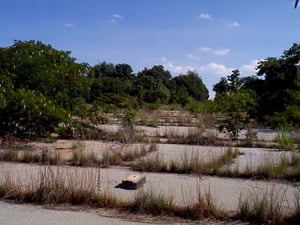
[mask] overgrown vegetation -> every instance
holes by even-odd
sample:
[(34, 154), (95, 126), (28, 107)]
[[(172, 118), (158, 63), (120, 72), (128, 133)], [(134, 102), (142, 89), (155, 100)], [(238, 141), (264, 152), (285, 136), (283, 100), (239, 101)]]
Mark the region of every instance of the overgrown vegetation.
[(104, 167), (106, 168), (113, 165), (130, 165), (130, 163), (142, 157), (151, 152), (157, 151), (158, 148), (156, 143), (151, 143), (147, 145), (143, 144), (138, 145), (129, 150), (125, 149), (125, 151), (122, 146), (117, 150), (105, 149), (101, 156), (97, 155), (92, 150), (91, 152), (84, 150), (84, 146), (78, 142), (73, 145), (70, 153), (71, 157), (70, 159), (61, 159), (61, 153), (56, 150), (48, 150), (47, 148), (39, 150), (21, 149), (9, 148), (0, 152), (0, 161), (14, 162), (31, 163), (35, 163), (47, 165), (60, 165), (64, 164), (72, 166), (93, 167)]
[(293, 138), (286, 130), (282, 129), (279, 132), (276, 140), (278, 144), (278, 148), (282, 150), (290, 151), (294, 151), (295, 150), (295, 146)]
[(11, 142), (15, 136), (20, 137), (47, 137), (52, 132), (56, 132), (62, 135), (73, 134), (78, 137), (93, 138), (101, 137), (95, 125), (107, 122), (101, 113), (107, 109), (111, 111), (125, 109), (127, 115), (140, 107), (157, 108), (162, 105), (177, 105), (182, 106), (194, 113), (219, 113), (219, 129), (227, 132), (230, 138), (237, 139), (241, 129), (247, 128), (250, 120), (254, 119), (262, 123), (273, 127), (288, 126), (298, 127), (300, 106), (298, 97), (299, 93), (299, 75), (300, 45), (294, 44), (290, 49), (286, 50), (280, 58), (269, 58), (259, 62), (257, 77), (252, 76), (241, 78), (238, 70), (233, 70), (231, 75), (222, 78), (214, 87), (216, 95), (213, 101), (208, 101), (208, 90), (196, 72), (189, 72), (174, 77), (160, 65), (156, 65), (151, 68), (146, 68), (135, 74), (129, 64), (119, 64), (115, 65), (105, 62), (92, 66), (85, 63), (77, 63), (75, 59), (71, 57), (71, 52), (57, 50), (51, 46), (38, 41), (15, 41), (12, 46), (0, 49), (0, 135), (4, 141)]
[(171, 196), (157, 193), (152, 190), (145, 191), (139, 190), (134, 200), (125, 201), (116, 198), (111, 195), (107, 189), (98, 189), (98, 180), (96, 179), (99, 175), (97, 170), (85, 170), (85, 172), (73, 171), (61, 171), (60, 169), (46, 166), (39, 170), (38, 176), (31, 176), (31, 180), (27, 180), (25, 186), (21, 179), (15, 179), (14, 175), (7, 171), (2, 171), (0, 175), (0, 199), (5, 200), (11, 200), (24, 203), (53, 204), (58, 204), (85, 205), (94, 207), (111, 208), (127, 211), (136, 212), (153, 215), (166, 215), (197, 220), (210, 217), (219, 218), (226, 218), (226, 213), (222, 210), (218, 208), (209, 190), (203, 193), (198, 189), (198, 198), (195, 204), (184, 206), (180, 206), (175, 204)]
[[(0, 142), (10, 147), (0, 152), (0, 161), (35, 163), (51, 165), (67, 164), (74, 166), (98, 167), (97, 174), (93, 173), (82, 175), (79, 185), (71, 180), (79, 174), (70, 174), (70, 179), (46, 166), (38, 173), (37, 180), (31, 180), (25, 185), (20, 183), (11, 174), (3, 172), (0, 187), (0, 199), (43, 204), (81, 204), (98, 207), (111, 207), (155, 215), (169, 215), (192, 219), (201, 219), (209, 217), (224, 218), (229, 216), (218, 208), (212, 198), (210, 191), (206, 193), (198, 192), (198, 200), (196, 204), (183, 207), (176, 205), (171, 197), (151, 191), (138, 193), (133, 203), (121, 201), (102, 190), (100, 167), (108, 167), (112, 165), (125, 165), (141, 171), (162, 172), (272, 180), (283, 179), (294, 181), (300, 181), (300, 157), (298, 152), (300, 141), (299, 130), (292, 132), (282, 127), (297, 129), (300, 123), (299, 79), (300, 45), (296, 43), (279, 58), (268, 58), (259, 63), (257, 76), (240, 78), (239, 70), (233, 70), (231, 75), (222, 78), (214, 87), (216, 97), (208, 102), (208, 91), (197, 73), (189, 71), (174, 77), (160, 65), (134, 73), (129, 64), (113, 64), (104, 62), (90, 67), (87, 63), (77, 63), (69, 51), (60, 51), (38, 41), (16, 41), (12, 46), (0, 49)], [(279, 161), (266, 160), (259, 168), (248, 167), (244, 172), (227, 167), (242, 153), (230, 146), (221, 156), (205, 163), (198, 153), (184, 153), (181, 160), (171, 160), (168, 164), (158, 152), (152, 157), (140, 158), (151, 152), (158, 150), (158, 144), (152, 143), (147, 149), (144, 147), (130, 151), (114, 151), (106, 150), (100, 157), (93, 152), (86, 152), (82, 146), (73, 146), (70, 159), (63, 161), (59, 153), (45, 148), (34, 151), (30, 149), (17, 149), (12, 145), (16, 138), (36, 138), (43, 137), (51, 141), (50, 135), (53, 131), (63, 138), (114, 141), (124, 144), (149, 141), (138, 133), (135, 126), (139, 124), (157, 126), (161, 124), (192, 125), (185, 134), (181, 134), (175, 129), (157, 137), (166, 139), (170, 143), (201, 145), (239, 145), (243, 142), (248, 146), (255, 146), (257, 137), (252, 128), (255, 121), (261, 125), (280, 129), (276, 142), (280, 150), (291, 151), (290, 157), (283, 156)], [(295, 197), (295, 210), (287, 217), (282, 210), (283, 198), (273, 189), (266, 192), (262, 197), (257, 193), (252, 193), (251, 198), (240, 198), (237, 217), (261, 223), (275, 224), (296, 223), (299, 219), (300, 206), (299, 195)], [(159, 119), (149, 121), (146, 114), (137, 119), (138, 108), (157, 109), (162, 106), (176, 109), (179, 113), (163, 122)], [(111, 113), (121, 127), (116, 133), (107, 133), (100, 129), (98, 125), (110, 122), (104, 113)], [(229, 142), (219, 139), (216, 134), (207, 132), (207, 127), (216, 128), (228, 136)], [(240, 130), (248, 130), (244, 142), (239, 140)], [(86, 176), (92, 176), (93, 183), (86, 182)], [(183, 116), (183, 109), (191, 112), (187, 117)], [(197, 117), (199, 115), (210, 120)]]
[[(282, 189), (276, 189), (274, 185), (270, 185), (266, 190), (253, 190), (248, 192), (246, 196), (241, 195), (239, 200), (237, 217), (244, 220), (253, 221), (254, 223), (265, 224), (277, 225), (282, 224), (295, 224), (297, 218), (299, 218), (299, 193), (295, 193), (294, 206), (289, 206), (293, 209), (288, 208), (290, 207), (286, 205), (286, 190), (281, 188)], [(287, 211), (292, 211), (292, 213)]]
[(181, 161), (172, 160), (169, 164), (165, 162), (160, 154), (156, 153), (154, 157), (148, 157), (144, 159), (139, 160), (136, 164), (133, 165), (133, 169), (141, 171), (154, 172), (168, 172), (172, 173), (197, 174), (215, 175), (219, 173), (223, 166), (229, 163), (241, 153), (237, 149), (233, 150), (232, 148), (228, 148), (220, 157), (209, 162), (204, 163), (198, 153), (192, 152), (191, 154), (185, 153), (181, 159)]

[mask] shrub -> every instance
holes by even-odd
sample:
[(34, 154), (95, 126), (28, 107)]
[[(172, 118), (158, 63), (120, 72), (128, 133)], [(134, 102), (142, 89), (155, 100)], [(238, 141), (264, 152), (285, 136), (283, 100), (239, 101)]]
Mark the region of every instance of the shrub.
[(294, 141), (292, 137), (286, 130), (282, 129), (279, 132), (277, 137), (276, 140), (278, 144), (278, 148), (282, 150), (292, 151), (295, 150), (295, 146)]

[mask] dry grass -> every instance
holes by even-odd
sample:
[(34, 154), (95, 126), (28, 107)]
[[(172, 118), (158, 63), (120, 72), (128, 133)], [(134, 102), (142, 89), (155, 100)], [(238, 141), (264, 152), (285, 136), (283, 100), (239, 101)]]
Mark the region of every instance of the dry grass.
[(6, 171), (2, 172), (0, 188), (0, 198), (4, 200), (14, 200), (18, 202), (26, 202), (42, 204), (78, 204), (95, 206), (100, 207), (114, 207), (121, 204), (116, 198), (104, 192), (100, 193), (96, 193), (96, 180), (91, 178), (96, 177), (95, 170), (87, 170), (80, 172), (77, 170), (69, 171), (66, 173), (60, 170), (60, 167), (55, 167), (45, 166), (38, 170), (38, 172), (36, 176), (31, 175), (28, 180), (24, 183), (21, 178)]
[(288, 225), (289, 224), (295, 225), (299, 224), (300, 218), (300, 192), (299, 190), (295, 192), (294, 205), (294, 211), (285, 219)]
[(237, 212), (234, 216), (221, 209), (217, 205), (216, 200), (212, 195), (210, 186), (204, 193), (199, 183), (197, 184), (196, 203), (190, 203), (184, 206), (180, 206), (175, 204), (172, 196), (152, 190), (145, 191), (142, 189), (138, 191), (134, 200), (125, 202), (116, 198), (107, 190), (102, 190), (102, 185), (101, 174), (101, 170), (92, 168), (86, 169), (76, 168), (65, 170), (63, 167), (43, 166), (38, 168), (37, 173), (29, 174), (24, 178), (22, 174), (16, 174), (9, 170), (1, 169), (0, 178), (0, 199), (21, 202), (44, 204), (60, 204), (83, 205), (95, 207), (113, 208), (128, 212), (135, 212), (157, 216), (158, 215), (164, 215), (197, 220), (201, 220), (207, 218), (214, 218), (223, 220), (232, 219), (241, 219), (269, 224), (295, 224), (299, 221), (300, 209), (300, 192), (295, 193), (295, 205), (291, 214), (287, 215), (284, 211), (286, 201), (285, 196), (287, 190), (283, 188), (279, 189), (274, 185), (264, 190), (250, 190), (247, 195), (241, 195)]
[(223, 141), (219, 139), (216, 135), (216, 133), (210, 132), (209, 133), (205, 132), (205, 131), (204, 127), (198, 126), (200, 127), (189, 127), (187, 128), (187, 132), (183, 134), (177, 129), (176, 128), (168, 129), (166, 131), (163, 135), (157, 134), (157, 136), (160, 136), (168, 139), (168, 143), (175, 144), (199, 145), (224, 145)]
[(240, 196), (238, 208), (238, 215), (237, 213), (238, 218), (256, 222), (260, 224), (270, 224), (275, 225), (280, 224), (284, 224), (289, 217), (286, 211), (285, 212), (286, 206), (286, 188), (276, 189), (274, 184), (269, 186), (266, 190), (253, 190), (249, 191), (247, 196)]
[(259, 167), (253, 169), (250, 164), (245, 171), (239, 171), (238, 169), (234, 170), (230, 169), (226, 169), (220, 170), (220, 176), (230, 177), (235, 178), (241, 178), (264, 179), (268, 179), (266, 180), (275, 179), (283, 179), (293, 181), (300, 181), (300, 156), (298, 152), (294, 152), (289, 155), (282, 155), (279, 161), (275, 161), (266, 157)]
[(39, 168), (36, 175), (32, 174), (27, 174), (26, 183), (19, 176), (8, 170), (2, 170), (0, 174), (0, 199), (26, 203), (49, 204), (60, 204), (83, 205), (95, 207), (114, 208), (126, 211), (142, 213), (152, 215), (166, 215), (197, 220), (209, 217), (224, 218), (226, 214), (217, 207), (210, 191), (202, 194), (199, 188), (198, 201), (194, 204), (182, 207), (175, 204), (172, 197), (161, 194), (153, 190), (146, 191), (142, 190), (138, 191), (134, 200), (125, 202), (118, 199), (113, 196), (106, 190), (99, 189), (99, 170), (91, 168), (84, 170), (77, 168), (70, 170), (64, 170), (60, 167), (44, 166)]
[(233, 150), (232, 148), (228, 148), (221, 156), (216, 159), (206, 163), (200, 157), (198, 152), (192, 152), (191, 154), (185, 153), (184, 154), (180, 161), (172, 160), (169, 164), (165, 162), (161, 155), (158, 152), (153, 158), (149, 157), (145, 159), (140, 160), (138, 163), (134, 164), (132, 168), (135, 170), (153, 172), (163, 172), (176, 173), (191, 174), (189, 173), (198, 174), (203, 174), (214, 175), (218, 174), (221, 167), (227, 164), (232, 162), (233, 159), (237, 157), (241, 153), (237, 149)]
[(35, 163), (47, 165), (62, 165), (64, 164), (72, 166), (93, 167), (108, 167), (112, 165), (123, 165), (130, 162), (140, 158), (153, 151), (157, 151), (158, 147), (156, 143), (151, 143), (148, 145), (143, 144), (135, 146), (132, 145), (133, 150), (123, 149), (128, 145), (122, 145), (119, 150), (114, 150), (109, 148), (104, 151), (101, 157), (97, 156), (95, 152), (86, 150), (84, 146), (78, 142), (73, 144), (71, 152), (71, 158), (67, 160), (65, 159), (61, 159), (60, 152), (55, 150), (49, 150), (46, 148), (39, 150), (20, 149), (12, 148), (7, 149), (0, 152), (0, 161), (14, 162), (31, 163)]

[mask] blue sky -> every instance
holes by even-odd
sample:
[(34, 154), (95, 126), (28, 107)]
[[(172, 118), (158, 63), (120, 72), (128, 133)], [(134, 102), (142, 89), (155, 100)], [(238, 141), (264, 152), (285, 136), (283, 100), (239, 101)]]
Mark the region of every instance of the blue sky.
[(254, 0), (250, 1), (232, 0), (72, 0), (2, 0), (0, 10), (0, 47), (7, 47), (12, 45), (14, 40), (38, 40), (51, 45), (56, 49), (72, 51), (72, 55), (80, 62), (86, 62), (93, 65), (106, 61), (114, 64), (121, 63), (126, 63), (132, 66), (134, 72), (157, 65), (162, 65), (175, 76), (190, 70), (197, 71), (213, 97), (212, 86), (219, 81), (220, 77), (230, 75), (233, 69), (239, 69), (242, 75), (254, 75), (257, 61), (270, 57), (278, 57), (282, 55), (283, 51), (291, 47), (293, 43), (300, 43), (300, 8), (293, 9), (294, 0)]

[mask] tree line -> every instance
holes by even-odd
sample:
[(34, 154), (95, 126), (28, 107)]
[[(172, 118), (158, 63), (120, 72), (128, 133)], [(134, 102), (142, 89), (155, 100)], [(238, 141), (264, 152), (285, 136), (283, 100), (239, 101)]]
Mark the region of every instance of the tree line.
[(78, 63), (75, 58), (71, 57), (71, 52), (56, 49), (39, 41), (15, 41), (13, 45), (0, 48), (0, 136), (6, 135), (33, 136), (46, 135), (55, 130), (59, 124), (70, 124), (74, 122), (74, 118), (85, 118), (89, 117), (92, 122), (101, 122), (101, 117), (97, 117), (99, 109), (130, 108), (137, 109), (141, 107), (157, 108), (161, 105), (180, 105), (196, 112), (207, 113), (221, 113), (229, 118), (239, 118), (244, 124), (245, 118), (255, 119), (262, 124), (277, 126), (281, 124), (291, 124), (295, 126), (300, 123), (300, 75), (299, 71), (300, 51), (300, 45), (295, 44), (279, 58), (269, 58), (259, 62), (257, 75), (241, 78), (238, 70), (234, 70), (231, 75), (225, 76), (213, 87), (216, 95), (213, 101), (208, 100), (208, 90), (197, 73), (192, 70), (174, 77), (161, 65), (156, 65), (151, 68), (145, 68), (135, 74), (129, 64), (114, 64), (105, 62), (95, 65), (90, 65), (86, 63)]

